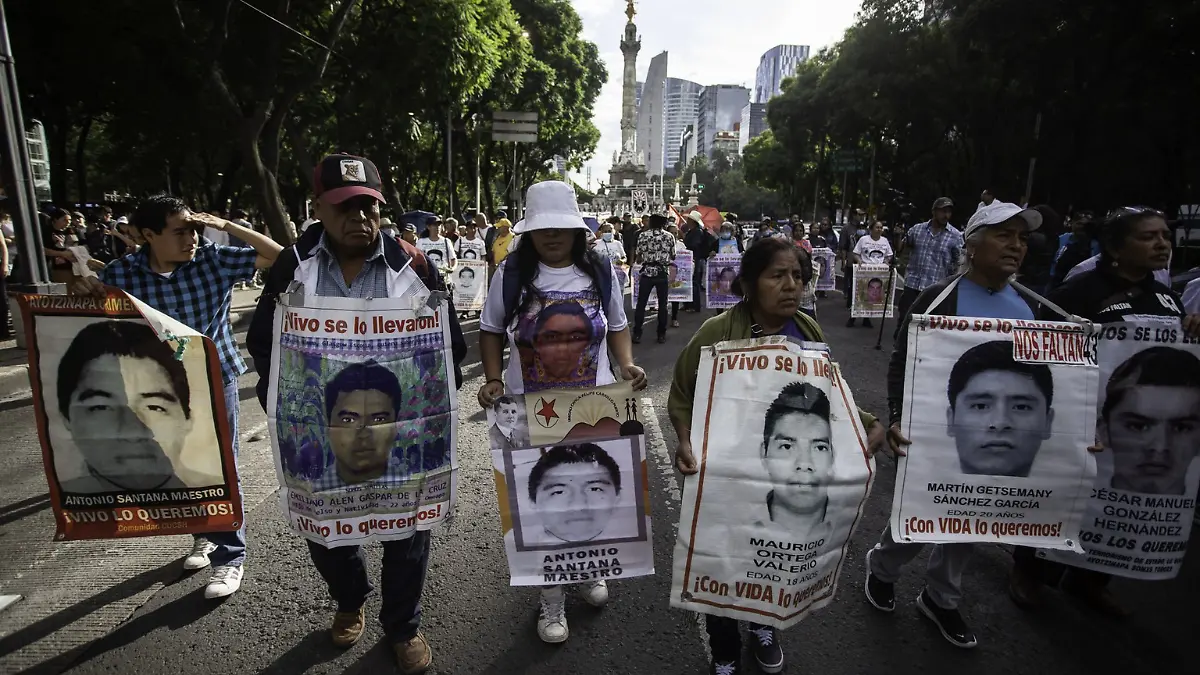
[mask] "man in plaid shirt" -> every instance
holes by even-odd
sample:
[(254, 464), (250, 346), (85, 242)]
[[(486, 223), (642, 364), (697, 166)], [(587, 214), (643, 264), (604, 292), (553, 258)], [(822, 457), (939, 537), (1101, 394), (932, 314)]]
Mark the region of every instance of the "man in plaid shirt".
[(921, 291), (941, 280), (957, 273), (964, 245), (963, 237), (960, 231), (949, 224), (953, 206), (952, 199), (941, 197), (933, 203), (931, 220), (916, 225), (909, 229), (900, 250), (911, 249), (905, 277), (905, 287), (898, 302), (897, 325), (892, 339), (897, 339), (905, 315)]
[[(132, 225), (147, 241), (139, 250), (109, 263), (97, 278), (81, 280), (82, 289), (102, 297), (105, 284), (117, 287), (148, 305), (214, 340), (221, 362), (225, 400), (235, 461), (239, 450), (238, 408), (239, 404), (237, 378), (248, 369), (234, 342), (229, 315), (234, 284), (251, 279), (257, 270), (271, 266), (282, 248), (265, 235), (209, 214), (191, 212), (182, 200), (168, 195), (158, 195), (141, 202), (133, 216)], [(212, 565), (212, 574), (204, 595), (209, 599), (225, 597), (237, 591), (242, 578), (245, 549), (243, 513), (241, 530), (197, 535), (191, 552), (184, 560), (184, 569), (193, 570)], [(198, 235), (206, 227), (225, 232), (249, 244), (252, 248), (219, 246)]]

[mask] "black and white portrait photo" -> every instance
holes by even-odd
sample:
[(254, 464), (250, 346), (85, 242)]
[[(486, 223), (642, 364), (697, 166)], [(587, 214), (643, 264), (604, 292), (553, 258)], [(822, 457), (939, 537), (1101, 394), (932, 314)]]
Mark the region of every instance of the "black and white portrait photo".
[(764, 466), (770, 479), (770, 490), (765, 497), (765, 507), (770, 524), (800, 535), (801, 541), (819, 540), (818, 533), (829, 532), (830, 526), (826, 519), (829, 503), (828, 485), (834, 469), (834, 456), (829, 399), (823, 391), (807, 382), (794, 382), (784, 387), (767, 408), (760, 450)]
[(204, 351), (200, 340), (162, 342), (143, 321), (44, 316), (37, 319), (42, 392), (55, 468), (62, 492), (90, 494), (119, 491), (140, 491), (213, 486), (224, 483)]
[(489, 446), (494, 449), (515, 450), (529, 447), (531, 443), (527, 416), (523, 397), (518, 395), (507, 395), (497, 398), (488, 414), (489, 428)]

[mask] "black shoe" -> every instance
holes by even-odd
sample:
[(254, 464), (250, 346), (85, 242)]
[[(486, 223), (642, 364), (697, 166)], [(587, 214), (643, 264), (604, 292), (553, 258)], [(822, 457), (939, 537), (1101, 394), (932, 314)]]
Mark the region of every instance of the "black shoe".
[(974, 633), (966, 623), (957, 609), (943, 609), (927, 598), (927, 593), (924, 588), (917, 598), (916, 603), (920, 613), (935, 623), (945, 639), (955, 646), (968, 649), (976, 647), (978, 643)]
[(639, 335), (634, 335), (632, 338), (632, 343), (635, 344), (640, 344), (641, 340), (641, 336)]
[(776, 629), (768, 626), (757, 626), (752, 623), (748, 631), (754, 638), (752, 649), (759, 669), (764, 673), (778, 673), (782, 671), (784, 666), (784, 656), (781, 646), (778, 642)]
[(664, 344), (667, 340), (666, 336), (665, 335), (661, 335), (657, 337), (657, 343), (660, 344)]
[(846, 323), (846, 327), (854, 327), (856, 323), (856, 319), (852, 318), (849, 318)]
[(874, 326), (873, 325), (872, 321), (868, 318), (867, 318), (863, 320), (862, 326), (865, 328), (871, 328)]
[(884, 582), (871, 572), (871, 556), (875, 551), (874, 547), (866, 553), (866, 562), (867, 574), (864, 592), (869, 602), (877, 609), (884, 612), (895, 612), (895, 595), (894, 584)]
[(741, 671), (740, 663), (736, 661), (724, 662), (718, 662), (714, 661), (710, 666), (710, 675), (740, 675)]

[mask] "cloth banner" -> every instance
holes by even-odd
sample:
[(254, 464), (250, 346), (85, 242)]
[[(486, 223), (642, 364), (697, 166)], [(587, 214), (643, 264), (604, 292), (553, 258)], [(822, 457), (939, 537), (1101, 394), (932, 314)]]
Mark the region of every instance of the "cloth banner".
[(816, 290), (821, 291), (835, 290), (836, 286), (835, 267), (835, 253), (831, 248), (813, 248), (812, 257), (816, 282)]
[[(854, 294), (852, 298), (851, 318), (892, 318), (897, 284), (897, 273), (887, 265), (865, 264), (855, 264), (853, 272), (853, 282)], [(887, 297), (888, 293), (888, 279), (891, 274), (891, 298)]]
[(487, 413), (502, 532), (513, 586), (539, 586), (645, 576), (654, 573), (644, 429), (638, 400), (627, 382), (581, 391), (545, 391), (524, 395), (512, 394), (499, 398)]
[(332, 547), (406, 538), (448, 519), (454, 507), (457, 476), (456, 440), (457, 396), (454, 390), (447, 303), (413, 308), (414, 298), (356, 299), (292, 296), (282, 296), (275, 313), (275, 347), (271, 365), (268, 413), (284, 518), (303, 538)]
[(700, 473), (685, 477), (678, 536), (674, 551), (671, 602), (672, 607), (787, 628), (832, 601), (851, 532), (860, 517), (874, 476), (874, 460), (865, 457), (866, 435), (850, 391), (824, 345), (798, 343), (778, 336), (718, 344), (701, 352), (690, 437)]
[(716, 309), (732, 307), (742, 300), (732, 292), (731, 286), (740, 271), (741, 259), (741, 254), (719, 254), (709, 259), (707, 267), (706, 284), (706, 307)]
[[(692, 302), (692, 287), (694, 271), (694, 265), (693, 254), (689, 251), (683, 251), (676, 253), (675, 259), (669, 264), (668, 273), (668, 302)], [(634, 264), (631, 273), (633, 279), (632, 294), (632, 302), (635, 309), (639, 294), (641, 275), (640, 276), (641, 264)], [(653, 309), (658, 307), (658, 298), (656, 293), (650, 292), (646, 308)]]
[(115, 288), (102, 300), (85, 296), (37, 295), (19, 296), (29, 351), (29, 369), (37, 426), (58, 540), (119, 538), (238, 530), (242, 523), (242, 504), (226, 409), (220, 360), (213, 341)]
[(457, 311), (481, 311), (486, 298), (489, 281), (487, 273), (488, 265), (486, 261), (459, 258), (454, 273), (455, 278), (454, 291), (454, 303)]
[(909, 326), (902, 432), (912, 443), (905, 458), (899, 459), (890, 524), (896, 541), (950, 543), (983, 542), (1078, 550), (1083, 514), (1097, 465), (1087, 449), (1094, 437), (1094, 414), (1098, 373), (1093, 330), (1077, 324), (915, 314)]
[(1083, 568), (1136, 579), (1163, 580), (1175, 578), (1182, 567), (1194, 518), (1200, 471), (1200, 462), (1195, 461), (1200, 450), (1200, 345), (1184, 335), (1177, 321), (1172, 324), (1126, 323), (1107, 324), (1101, 330), (1098, 347), (1100, 389), (1095, 413), (1097, 440), (1105, 449), (1096, 455), (1099, 469), (1088, 500), (1081, 539), (1085, 554), (1038, 550), (1039, 556)]
[(613, 264), (616, 275), (617, 281), (620, 291), (624, 295), (628, 295), (631, 291), (629, 281), (629, 272), (627, 266), (625, 265), (613, 262)]

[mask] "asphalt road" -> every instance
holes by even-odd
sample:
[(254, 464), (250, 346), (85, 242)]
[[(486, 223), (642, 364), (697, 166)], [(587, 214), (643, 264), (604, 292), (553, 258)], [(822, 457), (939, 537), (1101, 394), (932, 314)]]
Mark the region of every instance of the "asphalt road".
[[(0, 672), (45, 672), (147, 674), (273, 673), (393, 673), (390, 651), (372, 615), (378, 611), (377, 597), (368, 602), (369, 630), (360, 643), (346, 652), (331, 647), (327, 631), (333, 608), (301, 540), (286, 529), (275, 498), (269, 444), (262, 440), (263, 415), (251, 393), (256, 374), (243, 378), (243, 480), (247, 486), (249, 558), (241, 591), (222, 603), (202, 599), (207, 574), (183, 575), (178, 565), (188, 543), (178, 536), (150, 545), (149, 552), (129, 546), (51, 544), (53, 525), (43, 504), (45, 491), (29, 403), (0, 400), (0, 422), (6, 450), (0, 461), (0, 594), (33, 578), (58, 589), (48, 604), (36, 588), (28, 603), (40, 616), (16, 620), (18, 608), (0, 613)], [(485, 425), (473, 394), (482, 382), (476, 349), (472, 349), (460, 398), (458, 517), (450, 530), (436, 532), (424, 602), (424, 630), (434, 649), (434, 674), (664, 674), (708, 672), (702, 626), (693, 615), (668, 608), (670, 564), (680, 492), (670, 456), (675, 440), (664, 411), (674, 357), (704, 317), (687, 313), (664, 346), (646, 342), (634, 351), (651, 379), (644, 396), (651, 402), (659, 425), (649, 424), (656, 575), (611, 584), (612, 600), (604, 610), (594, 610), (575, 597), (568, 602), (571, 640), (560, 646), (543, 645), (536, 637), (537, 591), (508, 587)], [(881, 615), (862, 598), (863, 555), (878, 537), (889, 511), (895, 464), (881, 457), (878, 478), (859, 529), (854, 534), (834, 604), (782, 635), (789, 672), (922, 674), (969, 670), (974, 674), (1200, 673), (1194, 642), (1200, 571), (1194, 555), (1178, 579), (1159, 583), (1115, 582), (1112, 589), (1136, 614), (1125, 622), (1102, 619), (1055, 592), (1036, 614), (1017, 610), (1004, 593), (1010, 553), (1002, 546), (982, 545), (965, 577), (965, 613), (980, 637), (978, 650), (952, 648), (914, 608), (926, 555), (918, 559), (898, 586), (898, 612)], [(882, 413), (887, 352), (874, 350), (878, 331), (845, 328), (840, 294), (820, 303), (821, 324), (861, 407)], [(56, 562), (71, 545), (80, 551), (69, 566)], [(369, 551), (378, 580), (379, 548)]]

